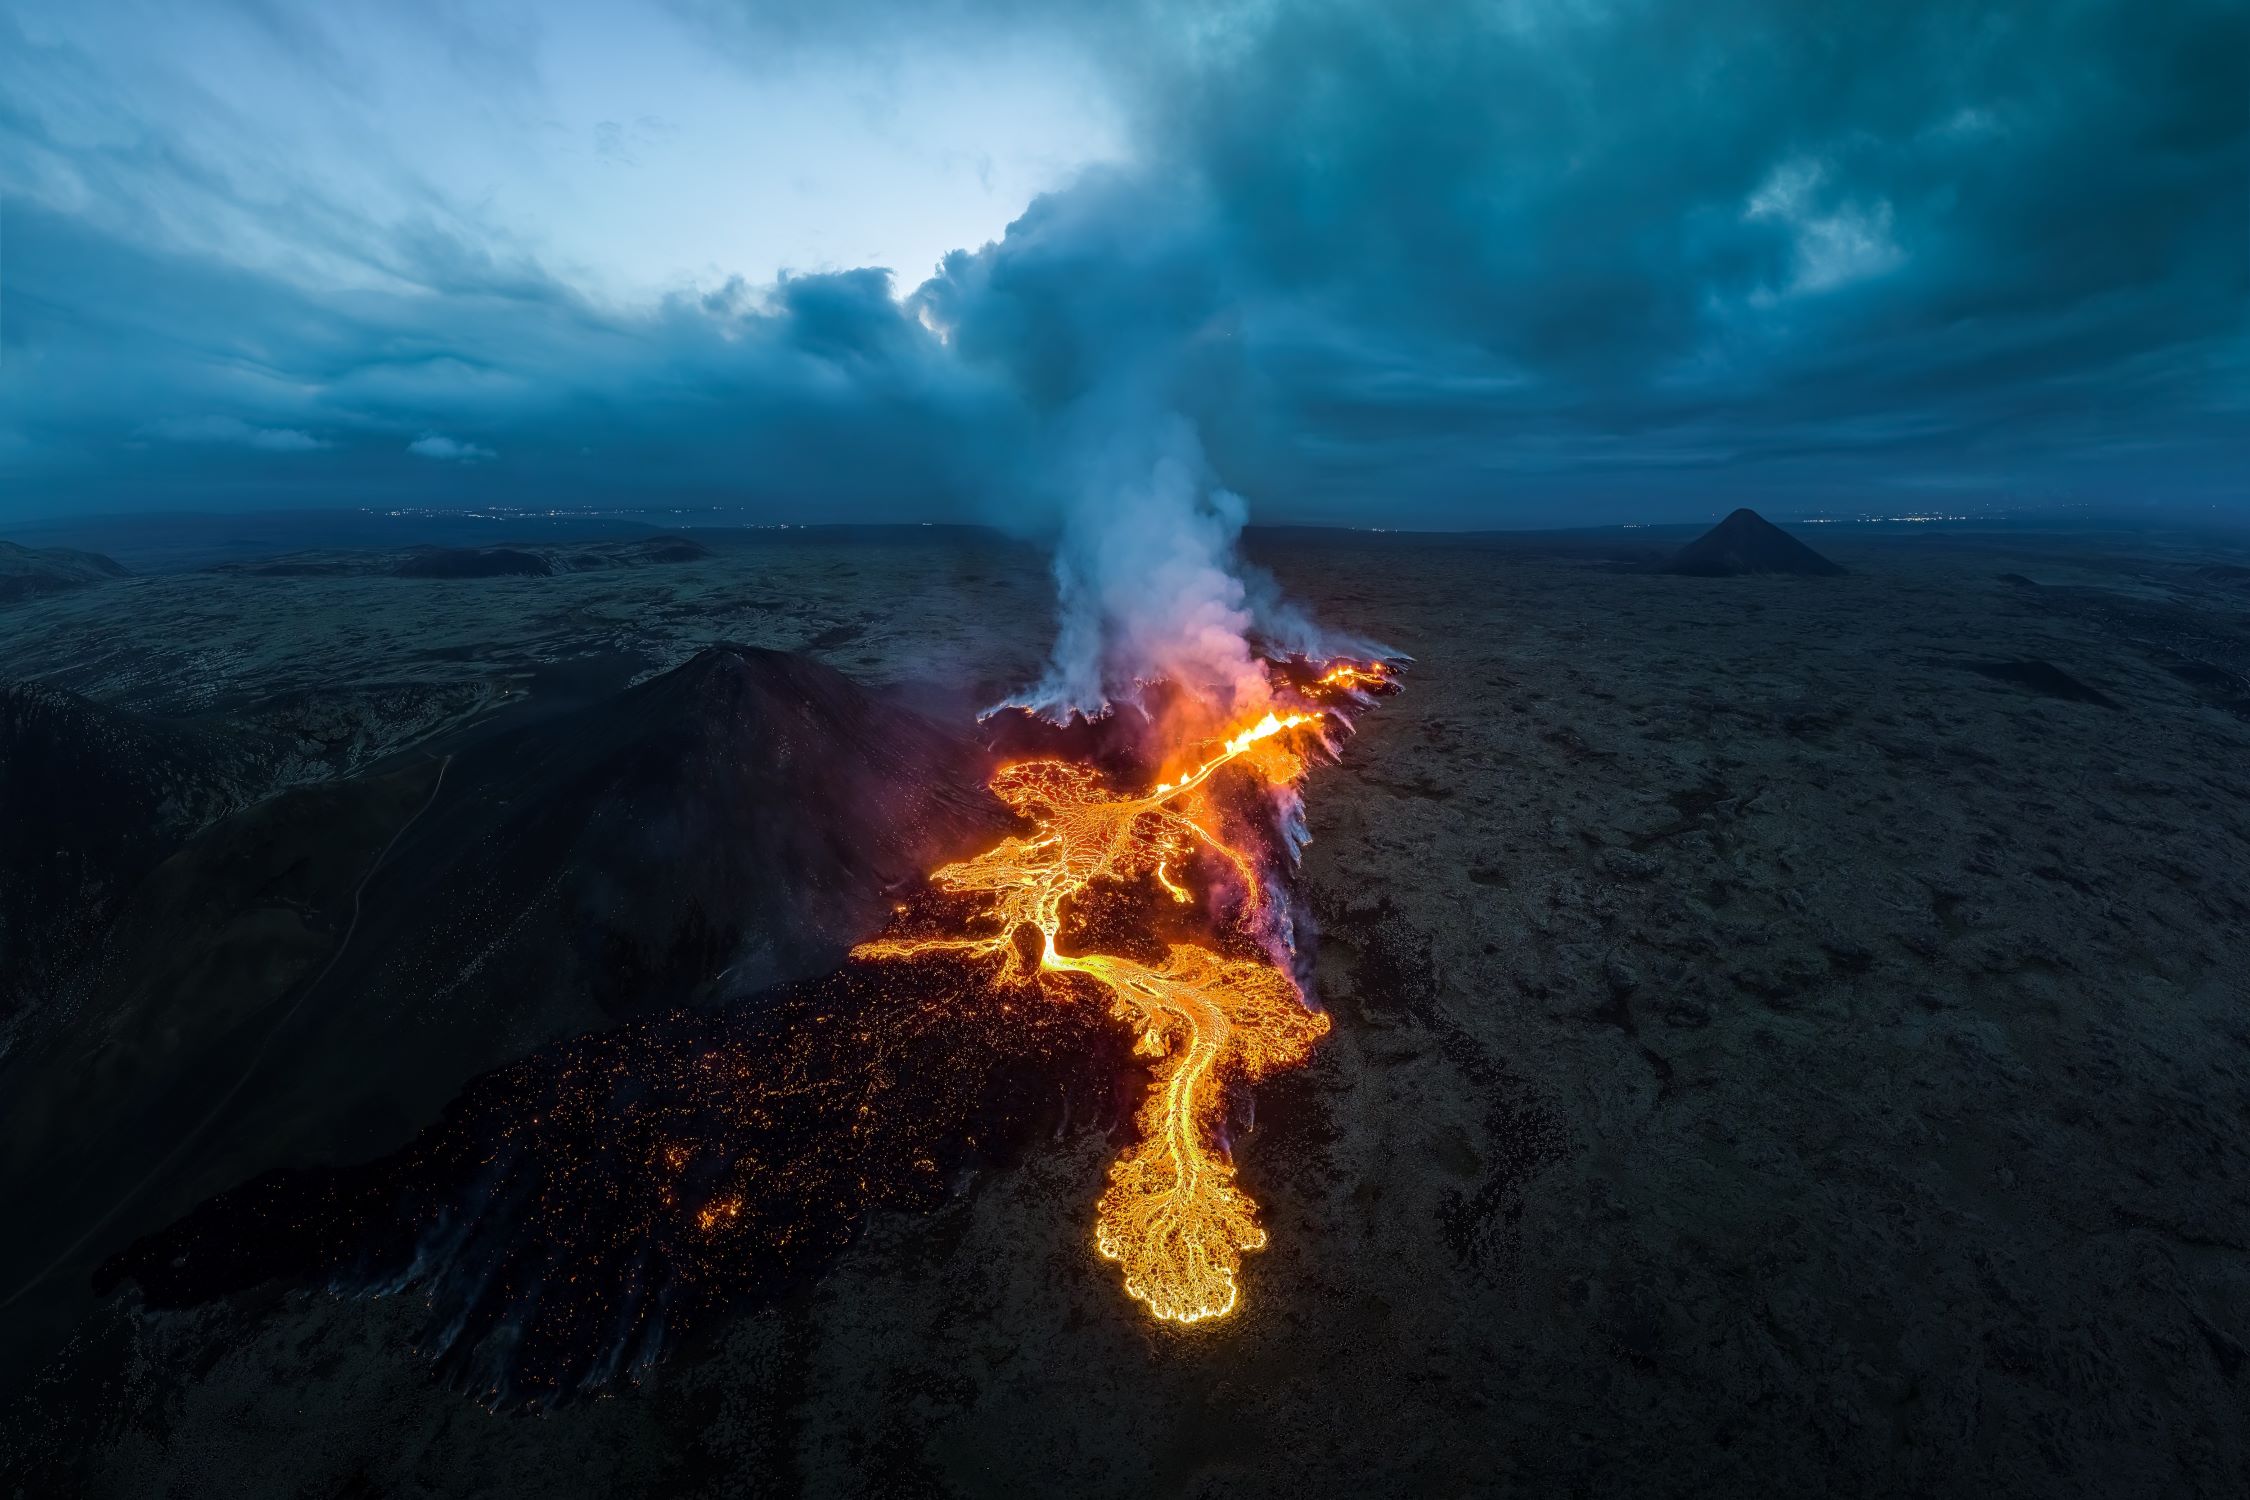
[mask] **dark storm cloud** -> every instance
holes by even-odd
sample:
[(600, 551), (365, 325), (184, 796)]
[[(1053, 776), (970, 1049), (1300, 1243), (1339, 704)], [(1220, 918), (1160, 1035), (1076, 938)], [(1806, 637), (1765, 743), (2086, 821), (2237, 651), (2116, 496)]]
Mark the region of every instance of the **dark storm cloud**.
[[(1032, 26), (1107, 59), (1136, 150), (1031, 204), (998, 243), (957, 253), (901, 305), (875, 270), (678, 296), (634, 313), (594, 305), (530, 253), (434, 202), (401, 229), (304, 190), (243, 206), (366, 270), (359, 290), (328, 290), (90, 212), (9, 208), (0, 455), (15, 488), (72, 503), (431, 492), (563, 502), (657, 492), (770, 504), (784, 517), (1043, 514), (1089, 412), (1188, 416), (1216, 473), (1266, 518), (1483, 525), (1705, 511), (1739, 497), (1820, 505), (1919, 491), (2105, 500), (2240, 499), (2250, 387), (2250, 95), (2239, 84), (2250, 24), (2229, 0), (2169, 4), (1389, 3), (1031, 8), (1018, 5), (740, 7), (682, 0), (718, 45), (770, 64), (778, 48), (1000, 39)], [(21, 112), (0, 112), (0, 137), (52, 129)], [(131, 148), (167, 166), (160, 121)]]
[(886, 272), (794, 277), (755, 294), (737, 284), (702, 297), (675, 296), (644, 312), (610, 313), (535, 275), (495, 275), (463, 246), (420, 246), (419, 286), (311, 294), (276, 276), (127, 246), (54, 215), (21, 211), (8, 223), (13, 430), (59, 484), (105, 508), (127, 508), (165, 494), (215, 506), (227, 501), (477, 499), (523, 503), (764, 501), (793, 518), (819, 510), (874, 517), (923, 515), (1002, 485), (977, 441), (1009, 431), (1014, 398), (954, 363), (891, 296)]
[(2103, 498), (2239, 492), (2250, 164), (2237, 66), (2250, 41), (2239, 7), (1662, 5), (1308, 6), (1225, 37), (1143, 100), (1154, 163), (1136, 194), (1106, 181), (1028, 215), (1001, 244), (953, 260), (922, 296), (966, 353), (1010, 360), (1035, 390), (1067, 387), (1071, 352), (1104, 347), (1103, 320), (1136, 345), (1165, 325), (1180, 339), (1185, 400), (1220, 403), (1225, 419), (1204, 423), (1229, 478), (1312, 511), (1349, 516), (1376, 490), (1459, 522), (1511, 501), (1661, 497), (1751, 486), (1837, 499), (1896, 484), (2089, 491)]

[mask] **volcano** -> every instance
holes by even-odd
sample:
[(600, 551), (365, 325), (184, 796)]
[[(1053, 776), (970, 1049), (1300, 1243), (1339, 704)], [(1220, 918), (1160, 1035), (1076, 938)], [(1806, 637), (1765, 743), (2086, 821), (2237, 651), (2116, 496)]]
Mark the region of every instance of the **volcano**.
[[(756, 1010), (770, 986), (827, 971), (886, 919), (897, 888), (1001, 835), (1010, 819), (983, 789), (989, 753), (805, 657), (724, 645), (603, 701), (333, 783), (290, 789), (229, 812), (230, 781), (209, 745), (66, 699), (15, 696), (15, 764), (115, 766), (92, 789), (142, 786), (130, 796), (44, 796), (25, 836), (100, 849), (147, 825), (101, 866), (121, 892), (104, 933), (65, 933), (87, 976), (81, 999), (0, 1063), (0, 1178), (9, 1199), (50, 1206), (0, 1253), (0, 1281), (12, 1287), (52, 1266), (50, 1303), (61, 1309), (101, 1251), (269, 1165), (369, 1158), (408, 1142), (472, 1078), (547, 1044), (694, 1003)], [(223, 812), (190, 838), (163, 832)], [(162, 818), (166, 788), (184, 811)]]
[(1776, 574), (1837, 577), (1847, 570), (1825, 558), (1748, 508), (1738, 508), (1713, 528), (1680, 550), (1660, 571), (1676, 575), (1707, 577)]
[[(1396, 684), (1382, 665), (1341, 663), (1276, 685), (1275, 707), (1235, 728), (1175, 744), (1165, 780), (1116, 785), (1085, 760), (1010, 760), (971, 798), (956, 779), (975, 753), (804, 659), (726, 647), (631, 693), (609, 713), (521, 731), (459, 755), (462, 781), (446, 791), (446, 762), (400, 833), (392, 928), (479, 895), (513, 916), (501, 935), (511, 979), (482, 985), (482, 1003), (528, 1015), (533, 997), (570, 981), (619, 1023), (558, 1042), (477, 1078), (406, 1146), (358, 1166), (282, 1165), (220, 1194), (101, 1264), (97, 1290), (131, 1279), (154, 1306), (185, 1306), (269, 1281), (364, 1291), (415, 1287), (433, 1311), (424, 1343), (442, 1367), (497, 1406), (553, 1404), (643, 1369), (688, 1327), (826, 1265), (876, 1209), (934, 1206), (971, 1164), (1010, 1157), (1061, 1119), (1115, 1123), (1116, 1085), (1148, 1063), (1137, 1145), (1117, 1161), (1099, 1207), (1096, 1245), (1155, 1316), (1189, 1324), (1233, 1311), (1240, 1254), (1266, 1242), (1227, 1150), (1229, 1102), (1241, 1086), (1298, 1061), (1329, 1028), (1290, 973), (1286, 834), (1274, 818), (1334, 731)], [(875, 924), (864, 898), (897, 861), (917, 858), (929, 877), (895, 900), (879, 935), (813, 979), (771, 967), (800, 935)], [(446, 1029), (390, 1008), (380, 1029), (338, 1020), (323, 1043), (324, 1102), (410, 1021), (422, 1073)], [(711, 897), (782, 914), (759, 929), (772, 985), (747, 991), (743, 922), (721, 930)], [(405, 928), (388, 973), (421, 974), (436, 951)], [(356, 980), (356, 1011), (400, 990), (380, 973)], [(569, 876), (524, 898), (524, 872), (554, 867)], [(439, 948), (475, 947), (443, 929)]]
[(889, 894), (937, 862), (997, 835), (1007, 821), (982, 790), (990, 759), (980, 745), (894, 706), (816, 660), (788, 653), (720, 645), (609, 700), (466, 747), (451, 760), (440, 814), (397, 849), (399, 875), (424, 888), (381, 984), (410, 992), (418, 974), (442, 975), (464, 950), (484, 954), (480, 971), (508, 973), (472, 982), (480, 993), (578, 1021), (615, 1018), (693, 994), (709, 1000), (828, 970), (889, 912)]

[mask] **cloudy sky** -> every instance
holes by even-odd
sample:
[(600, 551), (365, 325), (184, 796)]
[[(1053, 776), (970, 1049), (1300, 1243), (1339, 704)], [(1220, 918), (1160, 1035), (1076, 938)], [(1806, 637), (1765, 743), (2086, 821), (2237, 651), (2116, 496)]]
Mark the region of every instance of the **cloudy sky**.
[(647, 0), (319, 0), (0, 0), (0, 516), (313, 504), (730, 505), (783, 520), (1030, 519), (1056, 513), (1109, 447), (1184, 425), (1257, 520), (1497, 527), (1701, 516), (1745, 502), (1778, 510), (2002, 503), (2250, 505), (2250, 9), (2235, 0), (1828, 3), (1824, 0)]

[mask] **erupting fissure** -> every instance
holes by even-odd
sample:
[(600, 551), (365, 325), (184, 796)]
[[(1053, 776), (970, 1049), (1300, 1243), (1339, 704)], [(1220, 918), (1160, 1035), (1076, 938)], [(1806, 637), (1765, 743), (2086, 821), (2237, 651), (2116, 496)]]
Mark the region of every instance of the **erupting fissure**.
[[(1219, 749), (1143, 794), (1114, 793), (1093, 767), (1062, 759), (1035, 759), (1002, 767), (989, 786), (1031, 828), (982, 854), (935, 870), (925, 897), (904, 907), (888, 933), (854, 950), (861, 960), (986, 962), (1001, 989), (1075, 990), (1090, 982), (1138, 1036), (1136, 1054), (1155, 1060), (1154, 1082), (1137, 1118), (1140, 1140), (1115, 1163), (1097, 1209), (1096, 1247), (1122, 1267), (1126, 1291), (1158, 1318), (1188, 1323), (1225, 1316), (1237, 1306), (1241, 1254), (1264, 1246), (1265, 1236), (1221, 1140), (1225, 1088), (1300, 1062), (1329, 1027), (1327, 1015), (1309, 1009), (1289, 965), (1288, 929), (1259, 856), (1273, 860), (1279, 842), (1248, 808), (1274, 808), (1272, 797), (1221, 797), (1222, 787), (1293, 791), (1309, 767), (1302, 748), (1395, 684), (1382, 663), (1334, 662), (1318, 674), (1274, 672), (1274, 707), (1244, 726), (1205, 741)], [(1087, 912), (1096, 883), (1156, 889), (1178, 909), (1200, 908), (1202, 927), (1189, 939), (1163, 939), (1154, 922)]]

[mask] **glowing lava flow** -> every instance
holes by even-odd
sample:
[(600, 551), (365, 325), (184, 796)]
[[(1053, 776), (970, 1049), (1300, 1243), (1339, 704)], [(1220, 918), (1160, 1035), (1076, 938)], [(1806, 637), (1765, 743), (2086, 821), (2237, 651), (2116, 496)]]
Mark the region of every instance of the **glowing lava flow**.
[[(1286, 740), (1293, 730), (1320, 725), (1334, 696), (1354, 701), (1392, 685), (1383, 666), (1339, 663), (1297, 693), (1305, 711), (1271, 712), (1222, 741), (1219, 753), (1143, 795), (1121, 796), (1106, 790), (1093, 768), (1061, 760), (1036, 760), (1004, 767), (990, 788), (1033, 827), (977, 857), (945, 866), (930, 877), (937, 893), (971, 900), (970, 934), (893, 935), (862, 944), (853, 955), (863, 959), (917, 959), (946, 954), (996, 961), (1002, 984), (1037, 984), (1043, 975), (1083, 977), (1108, 992), (1113, 1013), (1139, 1029), (1138, 1055), (1159, 1059), (1153, 1088), (1138, 1116), (1141, 1140), (1115, 1164), (1097, 1210), (1096, 1248), (1123, 1267), (1126, 1290), (1159, 1318), (1189, 1323), (1222, 1316), (1236, 1307), (1240, 1255), (1266, 1243), (1251, 1201), (1236, 1185), (1234, 1169), (1217, 1143), (1226, 1080), (1252, 1080), (1302, 1060), (1330, 1026), (1326, 1015), (1307, 1010), (1295, 980), (1255, 942), (1268, 935), (1265, 887), (1254, 859), (1221, 836), (1214, 781), (1227, 766), (1243, 766), (1271, 786), (1293, 785), (1307, 766)], [(1230, 877), (1239, 901), (1236, 922), (1257, 957), (1235, 956), (1198, 942), (1171, 942), (1155, 965), (1112, 953), (1066, 954), (1059, 945), (1072, 902), (1096, 882), (1154, 882), (1177, 904), (1192, 904), (1191, 872), (1208, 857), (1210, 872)], [(1039, 934), (1035, 962), (1021, 943), (1026, 928)]]

